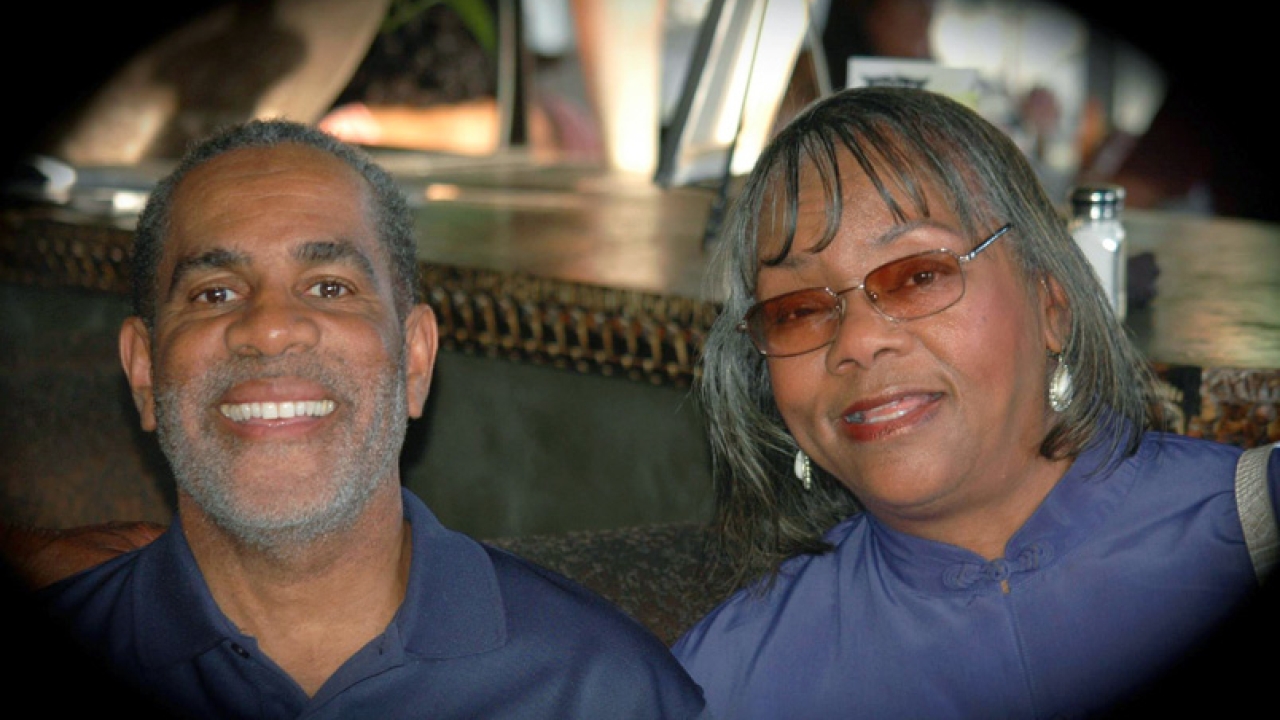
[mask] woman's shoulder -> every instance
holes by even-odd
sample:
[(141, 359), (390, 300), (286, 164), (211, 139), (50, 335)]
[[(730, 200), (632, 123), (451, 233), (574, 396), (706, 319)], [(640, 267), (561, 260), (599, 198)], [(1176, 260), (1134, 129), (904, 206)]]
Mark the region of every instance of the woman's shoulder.
[(1172, 433), (1151, 431), (1145, 434), (1136, 456), (1146, 473), (1157, 473), (1168, 478), (1187, 478), (1204, 477), (1206, 472), (1214, 476), (1233, 478), (1236, 464), (1244, 449), (1239, 446), (1197, 437)]
[(1154, 507), (1206, 508), (1206, 502), (1222, 508), (1223, 514), (1232, 515), (1235, 511), (1235, 490), (1237, 465), (1243, 451), (1242, 447), (1201, 438), (1169, 433), (1147, 432), (1137, 452), (1126, 460), (1116, 472), (1117, 477), (1133, 472), (1135, 498), (1134, 502), (1150, 504)]

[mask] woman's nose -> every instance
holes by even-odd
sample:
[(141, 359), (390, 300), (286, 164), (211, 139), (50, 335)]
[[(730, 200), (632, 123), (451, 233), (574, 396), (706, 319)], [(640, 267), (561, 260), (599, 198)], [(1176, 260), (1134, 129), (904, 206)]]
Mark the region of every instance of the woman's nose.
[(905, 347), (906, 335), (902, 330), (899, 322), (883, 314), (874, 306), (864, 292), (858, 291), (842, 295), (843, 306), (833, 340), (826, 350), (827, 369), (833, 373), (845, 372), (852, 367), (869, 368), (882, 353), (899, 351)]

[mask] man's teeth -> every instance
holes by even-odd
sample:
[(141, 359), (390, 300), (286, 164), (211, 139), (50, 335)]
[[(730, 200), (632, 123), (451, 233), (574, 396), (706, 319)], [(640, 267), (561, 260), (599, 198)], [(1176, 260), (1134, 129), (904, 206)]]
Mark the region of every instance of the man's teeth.
[(254, 419), (264, 419), (269, 420), (299, 417), (321, 417), (332, 413), (335, 408), (334, 400), (325, 400), (282, 402), (261, 402), (230, 404), (222, 404), (219, 409), (224, 416), (236, 422), (242, 422)]

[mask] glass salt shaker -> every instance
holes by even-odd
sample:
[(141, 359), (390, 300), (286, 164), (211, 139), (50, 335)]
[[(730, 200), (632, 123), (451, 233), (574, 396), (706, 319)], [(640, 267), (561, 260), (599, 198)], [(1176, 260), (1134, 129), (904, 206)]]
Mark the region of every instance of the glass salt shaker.
[(1121, 219), (1124, 199), (1124, 187), (1112, 184), (1091, 184), (1072, 187), (1069, 198), (1070, 208), (1069, 230), (1095, 270), (1106, 293), (1108, 302), (1121, 320), (1125, 317), (1127, 302), (1127, 265), (1124, 227)]

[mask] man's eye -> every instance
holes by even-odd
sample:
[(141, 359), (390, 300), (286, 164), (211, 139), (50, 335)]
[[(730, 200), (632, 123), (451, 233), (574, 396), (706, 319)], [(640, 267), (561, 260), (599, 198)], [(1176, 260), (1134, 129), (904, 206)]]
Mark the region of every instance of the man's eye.
[(194, 302), (208, 304), (219, 304), (231, 301), (236, 299), (240, 296), (234, 291), (225, 287), (213, 287), (200, 290), (191, 297)]
[(313, 296), (330, 299), (344, 296), (351, 293), (350, 287), (344, 283), (336, 280), (322, 280), (312, 285), (308, 290), (308, 294)]

